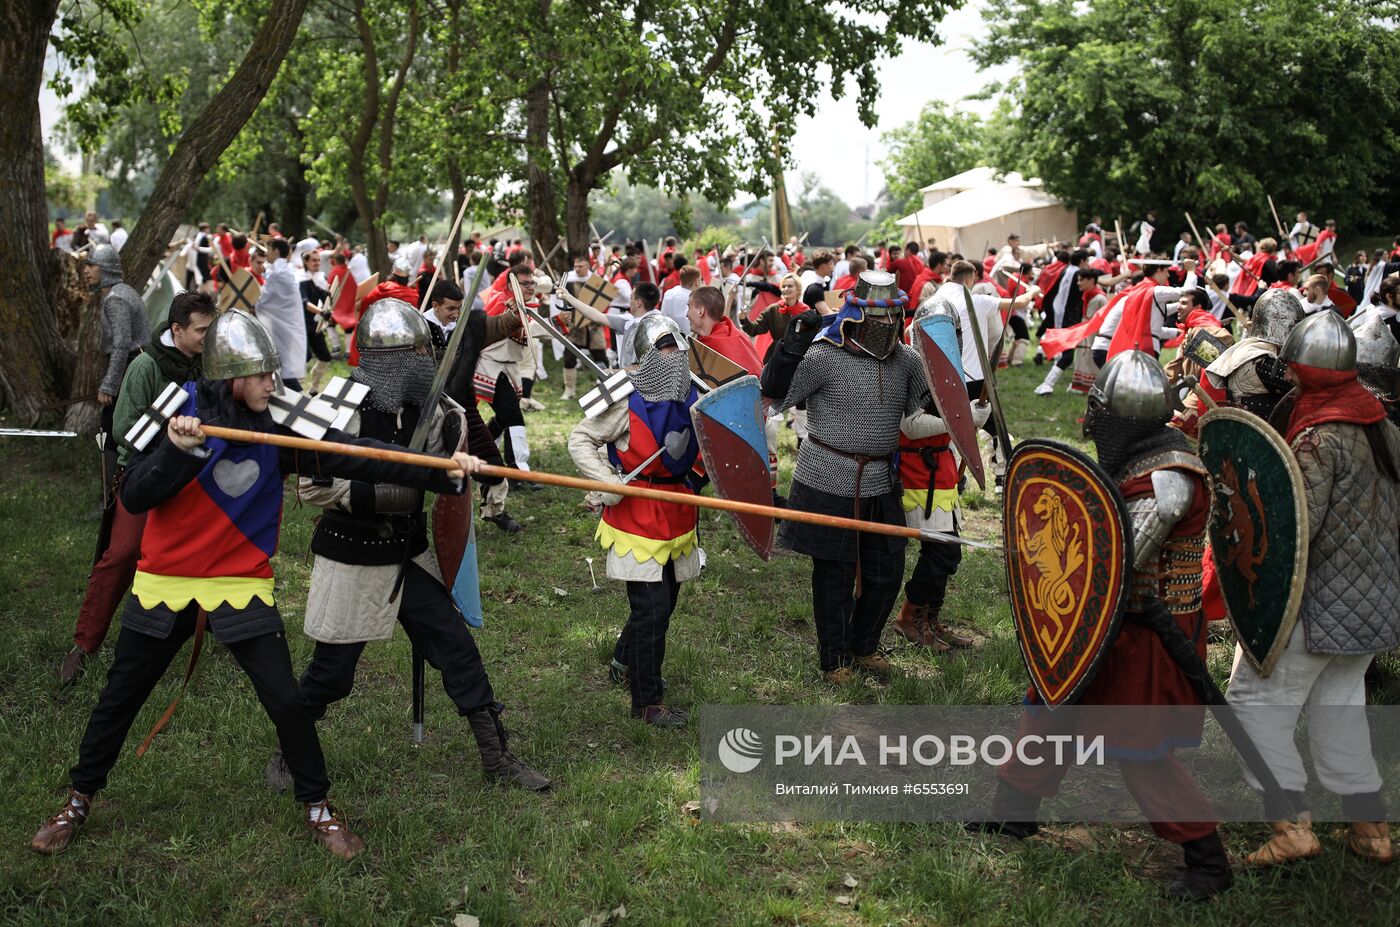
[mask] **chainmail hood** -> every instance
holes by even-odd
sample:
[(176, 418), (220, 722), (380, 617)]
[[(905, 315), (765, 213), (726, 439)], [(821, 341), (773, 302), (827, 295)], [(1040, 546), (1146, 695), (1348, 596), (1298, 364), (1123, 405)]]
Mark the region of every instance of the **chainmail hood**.
[(654, 349), (648, 351), (642, 359), (637, 371), (629, 375), (636, 389), (647, 402), (683, 401), (688, 397), (691, 387), (689, 362), (686, 354), (679, 351), (667, 352)]

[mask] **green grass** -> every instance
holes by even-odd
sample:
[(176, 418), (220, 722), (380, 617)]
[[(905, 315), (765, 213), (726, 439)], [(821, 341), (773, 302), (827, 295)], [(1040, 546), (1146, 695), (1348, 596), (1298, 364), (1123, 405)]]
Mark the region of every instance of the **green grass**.
[[(353, 696), (334, 707), (321, 727), (337, 801), (370, 848), (350, 865), (332, 860), (305, 838), (297, 805), (263, 790), (260, 773), (274, 736), (244, 677), (221, 647), (209, 649), (171, 725), (140, 760), (129, 745), (80, 840), (59, 859), (43, 859), (24, 848), (35, 828), (58, 807), (82, 729), (111, 660), (108, 647), (76, 689), (61, 693), (53, 680), (84, 586), (95, 531), (96, 459), (89, 444), (8, 440), (0, 446), (0, 521), (5, 529), (0, 625), (0, 771), (8, 796), (0, 822), (0, 924), (448, 924), (465, 912), (488, 924), (573, 924), (625, 904), (629, 924), (1202, 924), (1398, 922), (1400, 866), (1387, 872), (1350, 859), (1329, 835), (1325, 857), (1287, 872), (1239, 876), (1236, 889), (1204, 908), (1170, 908), (1158, 898), (1180, 857), (1142, 827), (1059, 827), (1023, 845), (967, 837), (953, 824), (714, 825), (697, 821), (683, 807), (699, 795), (695, 730), (659, 733), (629, 720), (627, 695), (607, 684), (603, 669), (628, 608), (622, 586), (602, 579), (602, 560), (578, 495), (557, 489), (513, 498), (510, 509), (528, 531), (508, 539), (486, 525), (479, 538), (488, 622), (478, 637), (519, 753), (555, 779), (556, 790), (542, 798), (484, 784), (471, 735), (430, 675), (426, 742), (409, 741), (409, 648), (403, 635), (367, 648)], [(892, 657), (901, 675), (886, 688), (863, 684), (833, 691), (818, 677), (810, 616), (808, 560), (783, 555), (764, 565), (747, 550), (727, 521), (701, 513), (708, 570), (682, 590), (665, 668), (675, 703), (1013, 703), (1026, 682), (1011, 632), (1001, 562), (994, 553), (969, 551), (953, 584), (947, 614), (978, 629), (987, 642), (971, 653), (936, 659), (901, 646)], [(276, 569), (295, 667), (305, 666), (312, 648), (300, 631), (312, 511), (289, 503)], [(1043, 367), (1006, 373), (1006, 403), (1015, 433), (1077, 439), (1081, 397), (1029, 395)], [(551, 408), (528, 418), (538, 468), (573, 473), (563, 442), (577, 407), (558, 400), (558, 374), (536, 392)], [(998, 506), (974, 493), (968, 501), (970, 530), (985, 537), (997, 531)], [(139, 739), (175, 693), (180, 672), (170, 672), (133, 728)], [(1262, 824), (1224, 829), (1233, 854), (1248, 852), (1265, 836)], [(591, 594), (586, 556), (593, 556), (604, 592)], [(784, 431), (784, 482), (790, 476), (793, 438)]]

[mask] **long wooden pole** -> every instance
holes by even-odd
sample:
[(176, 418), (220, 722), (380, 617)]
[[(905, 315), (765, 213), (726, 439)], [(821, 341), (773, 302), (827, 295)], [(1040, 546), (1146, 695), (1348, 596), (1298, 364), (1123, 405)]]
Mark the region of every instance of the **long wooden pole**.
[[(915, 528), (719, 498), (673, 492), (625, 484), (617, 484), (535, 470), (526, 471), (507, 467), (483, 464), (478, 471), (481, 475), (546, 484), (568, 488), (671, 502), (701, 508), (771, 517), (785, 520), (913, 539), (928, 539), (930, 535)], [(338, 454), (445, 470), (459, 469), (458, 464), (451, 458), (311, 439), (277, 433), (258, 432), (201, 424), (201, 429), (206, 435), (240, 443), (257, 443), (310, 451)], [(986, 544), (955, 538), (949, 534), (947, 540), (986, 549), (1001, 549), (999, 545)], [(945, 539), (944, 535), (933, 532), (937, 539)]]

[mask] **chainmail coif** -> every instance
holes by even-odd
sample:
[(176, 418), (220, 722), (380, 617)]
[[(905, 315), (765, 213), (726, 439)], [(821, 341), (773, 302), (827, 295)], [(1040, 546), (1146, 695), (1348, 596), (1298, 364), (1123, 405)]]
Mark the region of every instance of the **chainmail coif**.
[(683, 401), (688, 397), (691, 387), (689, 362), (686, 355), (680, 351), (664, 352), (658, 348), (647, 352), (636, 371), (629, 375), (636, 389), (647, 402)]
[(365, 405), (378, 411), (397, 414), (405, 405), (422, 405), (428, 397), (437, 368), (432, 353), (420, 354), (411, 349), (362, 351), (359, 365), (352, 374), (352, 379), (369, 387), (370, 391), (365, 400)]

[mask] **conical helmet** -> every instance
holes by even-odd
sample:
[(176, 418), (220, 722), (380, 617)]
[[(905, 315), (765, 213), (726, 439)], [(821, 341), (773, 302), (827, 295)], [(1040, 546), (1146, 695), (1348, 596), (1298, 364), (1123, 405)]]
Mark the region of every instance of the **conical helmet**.
[(280, 356), (266, 328), (254, 317), (239, 309), (230, 309), (218, 315), (206, 333), (201, 363), (204, 377), (211, 380), (221, 380), (278, 372), (281, 366)]
[(431, 345), (431, 334), (427, 322), (415, 307), (400, 299), (386, 298), (373, 303), (358, 323), (355, 334), (357, 348), (361, 351), (407, 349), (415, 349)]
[(1304, 318), (1305, 310), (1297, 296), (1289, 290), (1278, 288), (1266, 290), (1255, 303), (1251, 315), (1250, 335), (1276, 345), (1282, 345), (1294, 327)]
[(678, 324), (669, 317), (657, 314), (644, 316), (637, 321), (632, 333), (632, 342), (634, 354), (638, 362), (665, 336), (670, 335), (673, 339), (677, 348), (683, 352), (688, 351), (688, 343)]
[(1107, 414), (1118, 419), (1164, 422), (1169, 421), (1173, 409), (1168, 380), (1160, 364), (1152, 356), (1140, 351), (1123, 351), (1108, 361), (1099, 372), (1090, 393), (1090, 402), (1097, 405)]
[(1357, 340), (1348, 325), (1336, 312), (1325, 310), (1314, 313), (1296, 325), (1289, 334), (1280, 351), (1280, 359), (1288, 363), (1328, 370), (1344, 371), (1356, 369), (1357, 361)]

